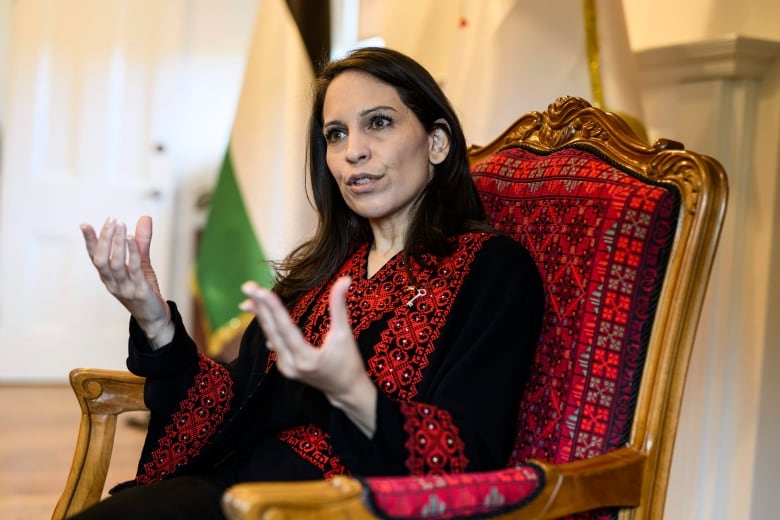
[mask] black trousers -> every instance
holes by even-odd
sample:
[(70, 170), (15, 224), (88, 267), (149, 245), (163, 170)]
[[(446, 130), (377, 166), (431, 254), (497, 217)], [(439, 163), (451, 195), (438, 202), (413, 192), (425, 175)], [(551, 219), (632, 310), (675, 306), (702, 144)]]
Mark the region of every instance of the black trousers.
[(196, 476), (181, 476), (142, 486), (124, 489), (70, 518), (74, 520), (119, 520), (123, 519), (160, 520), (191, 520), (224, 519), (220, 505), (221, 496), (227, 486), (219, 482)]

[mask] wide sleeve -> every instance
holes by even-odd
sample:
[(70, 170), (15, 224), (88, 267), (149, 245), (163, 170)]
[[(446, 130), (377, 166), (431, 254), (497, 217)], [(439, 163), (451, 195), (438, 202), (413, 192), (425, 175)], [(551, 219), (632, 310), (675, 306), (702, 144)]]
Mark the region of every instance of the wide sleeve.
[(168, 303), (175, 329), (174, 337), (170, 343), (156, 350), (152, 349), (143, 331), (134, 319), (130, 318), (127, 366), (130, 371), (147, 379), (145, 387), (145, 403), (152, 413), (170, 414), (176, 410), (193, 386), (207, 373), (221, 374), (230, 385), (230, 394), (242, 398), (251, 382), (264, 375), (267, 370), (267, 350), (259, 347), (265, 344), (263, 334), (256, 320), (252, 320), (243, 334), (237, 358), (230, 363), (224, 363), (208, 357), (201, 353), (188, 333), (175, 303), (170, 300)]
[(514, 443), (520, 399), (530, 368), (541, 327), (544, 299), (541, 279), (532, 258), (521, 245), (505, 237), (497, 237), (486, 242), (473, 261), (454, 302), (441, 333), (423, 371), (417, 394), (411, 400), (393, 400), (381, 392), (377, 404), (377, 428), (371, 440), (362, 434), (342, 412), (334, 411), (331, 428), (334, 446), (347, 467), (358, 475), (433, 474), (488, 470), (505, 467)]
[(265, 374), (267, 365), (265, 349), (259, 349), (258, 345), (264, 344), (259, 326), (253, 321), (245, 331), (237, 360), (227, 365), (201, 354), (184, 327), (181, 316), (173, 302), (169, 302), (176, 332), (171, 343), (156, 350), (151, 349), (143, 332), (135, 321), (131, 319), (127, 365), (129, 370), (146, 378), (144, 400), (151, 413), (147, 434), (139, 463), (137, 481), (141, 483), (154, 482), (179, 470), (200, 454), (239, 408), (245, 397), (252, 378), (260, 378)]

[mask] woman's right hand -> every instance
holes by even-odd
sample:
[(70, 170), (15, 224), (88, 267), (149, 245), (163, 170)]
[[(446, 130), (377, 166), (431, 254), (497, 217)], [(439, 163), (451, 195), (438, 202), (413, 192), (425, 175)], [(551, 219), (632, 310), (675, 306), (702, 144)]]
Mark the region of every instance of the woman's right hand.
[(175, 328), (171, 319), (170, 309), (160, 293), (156, 275), (150, 261), (150, 246), (152, 235), (152, 219), (148, 216), (143, 216), (138, 219), (134, 236), (128, 236), (125, 224), (117, 222), (113, 217), (105, 222), (98, 237), (93, 227), (88, 224), (81, 225), (88, 253), (104, 284), (108, 290), (133, 316), (146, 335), (154, 349), (161, 347), (169, 343), (173, 338)]

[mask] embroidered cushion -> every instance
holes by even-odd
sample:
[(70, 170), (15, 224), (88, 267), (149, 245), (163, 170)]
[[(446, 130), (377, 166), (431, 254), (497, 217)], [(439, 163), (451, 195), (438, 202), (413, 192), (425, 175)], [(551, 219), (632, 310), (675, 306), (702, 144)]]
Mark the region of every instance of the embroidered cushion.
[(402, 519), (441, 518), (446, 519), (468, 516), (482, 517), (506, 512), (518, 508), (536, 496), (544, 484), (544, 474), (538, 466), (531, 464), (524, 464), (518, 467), (498, 471), (407, 477), (377, 477), (364, 479), (363, 483), (368, 491), (367, 501), (374, 513), (383, 518)]

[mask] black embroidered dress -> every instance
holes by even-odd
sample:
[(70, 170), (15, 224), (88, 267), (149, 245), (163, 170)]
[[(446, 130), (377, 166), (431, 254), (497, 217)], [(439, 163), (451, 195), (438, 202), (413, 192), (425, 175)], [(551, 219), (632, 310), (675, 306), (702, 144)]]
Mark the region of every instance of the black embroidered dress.
[(237, 359), (226, 366), (201, 355), (185, 331), (175, 305), (171, 304), (177, 329), (172, 344), (151, 352), (141, 330), (131, 321), (128, 366), (132, 372), (146, 377), (145, 401), (151, 411), (151, 420), (136, 479), (127, 485), (151, 483), (175, 475), (207, 475), (227, 485), (236, 481), (317, 479), (343, 473), (359, 475), (424, 474), (486, 470), (505, 467), (513, 445), (520, 392), (528, 371), (541, 324), (543, 304), (541, 281), (533, 261), (523, 247), (506, 237), (472, 232), (453, 238), (454, 253), (445, 258), (426, 257), (433, 269), (411, 266), (417, 284), (411, 288), (400, 253), (369, 279), (366, 273), (368, 245), (360, 246), (332, 278), (303, 296), (290, 312), (309, 342), (319, 347), (329, 329), (328, 294), (334, 279), (347, 274), (354, 280), (347, 294), (348, 315), (368, 372), (379, 388), (375, 435), (369, 440), (343, 413), (332, 407), (320, 391), (280, 376), (274, 364), (274, 354), (267, 352), (261, 327), (253, 320), (244, 334)]

